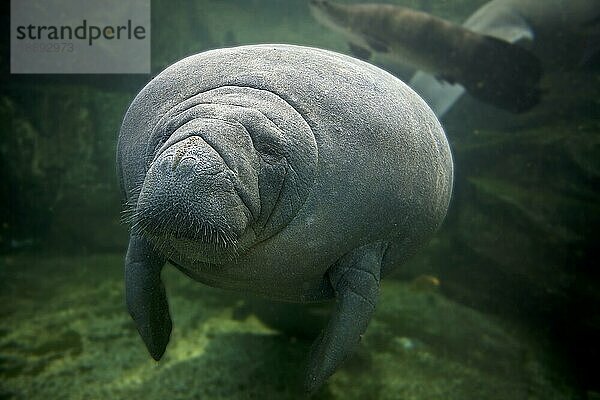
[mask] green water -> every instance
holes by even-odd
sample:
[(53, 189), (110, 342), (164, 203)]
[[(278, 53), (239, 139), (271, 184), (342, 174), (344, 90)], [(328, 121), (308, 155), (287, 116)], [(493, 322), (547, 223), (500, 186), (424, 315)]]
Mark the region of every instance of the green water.
[[(595, 367), (600, 353), (599, 277), (595, 255), (600, 208), (600, 74), (597, 67), (543, 75), (544, 101), (530, 112), (518, 115), (506, 113), (467, 97), (461, 100), (443, 120), (455, 161), (455, 188), (449, 214), (441, 230), (425, 249), (383, 282), (377, 311), (355, 355), (312, 397), (321, 399), (598, 399), (600, 390)], [(0, 93), (0, 399), (305, 399), (300, 385), (311, 341), (318, 333), (327, 315), (327, 305), (303, 309), (272, 304), (200, 285), (169, 267), (163, 272), (175, 328), (164, 359), (157, 363), (150, 358), (124, 306), (122, 265), (127, 242), (127, 228), (120, 223), (121, 204), (114, 164), (117, 131), (128, 104), (150, 76), (85, 77), (11, 76), (8, 72), (8, 34), (3, 36)], [(245, 0), (152, 1), (152, 74), (181, 58), (207, 49), (240, 44), (276, 42), (310, 45), (350, 53), (344, 39), (313, 21), (305, 1)], [(458, 23), (485, 1), (397, 0), (397, 4), (423, 9)], [(7, 10), (3, 11), (4, 30), (9, 31)], [(423, 276), (437, 278), (439, 286)]]

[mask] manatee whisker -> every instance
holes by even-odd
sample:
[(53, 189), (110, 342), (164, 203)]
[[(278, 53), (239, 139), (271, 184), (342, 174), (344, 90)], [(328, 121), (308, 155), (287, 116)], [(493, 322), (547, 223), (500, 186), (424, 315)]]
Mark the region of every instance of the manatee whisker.
[(198, 241), (206, 245), (210, 245), (222, 249), (230, 248), (236, 246), (237, 240), (233, 234), (229, 232), (229, 225), (223, 222), (223, 227), (219, 226), (213, 221), (203, 221), (198, 218), (190, 211), (185, 214), (174, 210), (175, 205), (169, 205), (166, 209), (161, 212), (155, 212), (152, 208), (148, 208), (141, 206), (135, 214), (131, 229), (134, 232), (148, 235), (152, 237), (159, 238), (171, 237), (176, 238), (184, 238), (191, 241)]
[(137, 208), (136, 210), (136, 205), (127, 202), (121, 211), (120, 222), (123, 224), (131, 224), (136, 216)]
[(133, 187), (130, 191), (130, 195), (123, 205), (123, 208), (121, 212), (121, 223), (126, 224), (131, 224), (136, 217), (139, 196), (142, 190), (144, 181), (143, 179), (138, 179), (137, 183), (134, 183)]

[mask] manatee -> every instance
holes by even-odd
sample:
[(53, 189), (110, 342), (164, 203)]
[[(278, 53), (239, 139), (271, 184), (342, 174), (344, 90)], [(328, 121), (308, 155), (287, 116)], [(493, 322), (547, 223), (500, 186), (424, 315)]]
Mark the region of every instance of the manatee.
[(173, 64), (149, 82), (133, 100), (123, 120), (117, 148), (117, 168), (130, 227), (129, 244), (125, 261), (126, 305), (151, 356), (158, 361), (166, 350), (172, 326), (165, 289), (160, 274), (167, 261), (191, 278), (211, 286), (262, 295), (267, 298), (300, 303), (336, 300), (329, 323), (315, 342), (309, 356), (305, 385), (308, 392), (317, 389), (353, 351), (366, 329), (377, 302), (381, 276), (403, 262), (430, 238), (445, 216), (451, 195), (453, 168), (451, 154), (441, 125), (423, 100), (403, 82), (371, 64), (322, 49), (276, 44), (217, 49), (194, 55)]

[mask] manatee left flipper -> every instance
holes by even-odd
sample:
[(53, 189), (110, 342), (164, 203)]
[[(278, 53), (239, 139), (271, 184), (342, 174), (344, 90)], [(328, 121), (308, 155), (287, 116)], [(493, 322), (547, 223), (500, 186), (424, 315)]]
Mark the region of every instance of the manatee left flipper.
[(169, 341), (172, 325), (164, 286), (160, 278), (160, 274), (166, 260), (155, 251), (151, 243), (141, 236), (131, 235), (125, 262), (126, 303), (129, 312), (136, 324), (138, 331), (144, 342), (151, 356), (157, 361), (162, 357)]
[(344, 256), (333, 266), (328, 271), (328, 276), (336, 294), (336, 305), (328, 325), (314, 343), (309, 357), (305, 388), (309, 392), (313, 392), (324, 383), (327, 378), (333, 374), (338, 366), (351, 354), (367, 327), (375, 308), (379, 293), (381, 261), (388, 244), (376, 243), (361, 247)]

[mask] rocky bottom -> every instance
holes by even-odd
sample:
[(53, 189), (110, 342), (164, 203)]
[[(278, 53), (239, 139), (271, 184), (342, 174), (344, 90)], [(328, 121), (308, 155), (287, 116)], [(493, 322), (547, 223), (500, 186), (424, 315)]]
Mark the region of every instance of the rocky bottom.
[[(122, 255), (97, 255), (71, 258), (16, 256), (0, 258), (0, 399), (300, 399), (308, 397), (301, 390), (305, 359), (312, 339), (325, 319), (327, 306), (312, 306), (305, 310), (299, 307), (273, 304), (197, 284), (172, 268), (166, 268), (163, 274), (169, 298), (174, 328), (166, 354), (160, 362), (152, 361), (123, 305)], [(551, 348), (533, 332), (450, 301), (420, 281), (410, 284), (388, 279), (383, 284), (377, 311), (358, 350), (312, 399), (511, 399), (561, 399), (580, 398), (576, 389), (569, 385)]]

